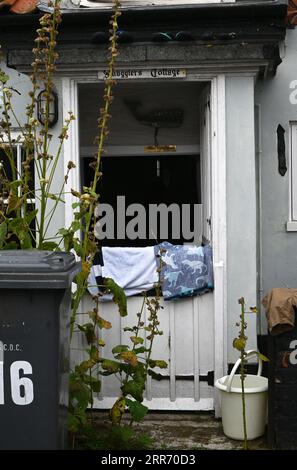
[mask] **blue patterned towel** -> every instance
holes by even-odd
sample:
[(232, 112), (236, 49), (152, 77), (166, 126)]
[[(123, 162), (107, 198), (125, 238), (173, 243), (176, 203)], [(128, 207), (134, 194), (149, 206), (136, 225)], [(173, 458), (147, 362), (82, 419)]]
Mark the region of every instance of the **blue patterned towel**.
[(166, 300), (197, 295), (213, 290), (214, 286), (213, 272), (212, 249), (209, 244), (205, 246), (177, 245), (173, 245), (168, 242), (163, 242), (155, 247), (155, 254), (160, 256), (160, 249), (167, 250), (161, 254), (163, 264), (161, 272), (163, 298)]

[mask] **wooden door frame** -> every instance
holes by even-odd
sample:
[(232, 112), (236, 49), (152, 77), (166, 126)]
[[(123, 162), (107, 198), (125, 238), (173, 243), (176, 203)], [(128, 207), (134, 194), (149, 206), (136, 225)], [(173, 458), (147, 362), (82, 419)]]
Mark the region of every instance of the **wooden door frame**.
[[(228, 289), (226, 272), (227, 268), (227, 213), (226, 182), (226, 113), (225, 90), (225, 73), (213, 74), (192, 69), (188, 70), (186, 81), (211, 82), (211, 149), (212, 211), (211, 215), (212, 225), (212, 236), (214, 263), (214, 277), (215, 283), (214, 300), (214, 380), (221, 377), (227, 373), (227, 295)], [(81, 75), (61, 77), (61, 82), (63, 110), (63, 120), (67, 117), (70, 109), (77, 118), (72, 125), (71, 138), (65, 141), (64, 150), (64, 161), (65, 175), (69, 159), (75, 163), (76, 169), (69, 174), (68, 187), (78, 190), (80, 189), (80, 165), (79, 142), (78, 87), (79, 83), (94, 83), (94, 77), (88, 77), (83, 73)], [(65, 227), (69, 226), (72, 219), (72, 205), (76, 200), (69, 191), (65, 196)], [(216, 416), (220, 416), (220, 408), (217, 393), (214, 389), (214, 405)], [(140, 83), (147, 78), (140, 80), (134, 80)]]

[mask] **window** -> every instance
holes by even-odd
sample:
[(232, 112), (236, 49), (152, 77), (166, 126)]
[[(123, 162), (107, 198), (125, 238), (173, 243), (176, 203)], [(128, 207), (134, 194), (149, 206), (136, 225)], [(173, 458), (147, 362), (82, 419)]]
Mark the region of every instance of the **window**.
[[(25, 157), (25, 153), (23, 147), (22, 141), (17, 132), (12, 134), (14, 166), (16, 171), (16, 178), (14, 178), (12, 170), (7, 154), (6, 147), (8, 147), (8, 143), (3, 139), (0, 143), (0, 162), (2, 165), (2, 171), (5, 177), (9, 181), (17, 180), (21, 178), (23, 174), (23, 162)], [(28, 212), (32, 212), (35, 208), (35, 203), (34, 192), (35, 182), (34, 161), (32, 160), (30, 164), (30, 173), (32, 178), (28, 182), (28, 186), (31, 193), (30, 197), (28, 196), (27, 200)], [(4, 208), (8, 201), (8, 194), (4, 193), (4, 200), (3, 202)], [(30, 224), (31, 231), (35, 231), (35, 221), (34, 218)], [(1, 180), (0, 182), (0, 191), (2, 192), (3, 188), (1, 188)], [(20, 190), (18, 187), (18, 195), (20, 195)], [(13, 212), (8, 216), (13, 217)]]

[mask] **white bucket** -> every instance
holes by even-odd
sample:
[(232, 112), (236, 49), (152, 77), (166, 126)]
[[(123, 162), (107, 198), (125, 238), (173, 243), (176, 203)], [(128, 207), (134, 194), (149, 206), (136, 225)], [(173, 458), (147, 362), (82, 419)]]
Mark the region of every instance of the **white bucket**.
[[(247, 439), (252, 440), (264, 434), (267, 417), (267, 401), (268, 379), (261, 376), (262, 370), (262, 361), (255, 351), (248, 351), (246, 359), (256, 356), (259, 361), (258, 371), (257, 375), (253, 375), (247, 374), (244, 382), (246, 411)], [(238, 359), (233, 368), (230, 374), (219, 379), (215, 382), (215, 387), (220, 391), (222, 418), (223, 428), (225, 435), (233, 439), (240, 440), (244, 440), (241, 387), (241, 382), (240, 375), (234, 375), (240, 364), (240, 359)]]

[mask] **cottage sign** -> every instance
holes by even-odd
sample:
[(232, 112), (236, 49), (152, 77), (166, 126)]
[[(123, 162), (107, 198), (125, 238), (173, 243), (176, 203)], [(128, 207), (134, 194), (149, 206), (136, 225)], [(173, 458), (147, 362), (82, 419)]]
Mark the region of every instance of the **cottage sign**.
[[(114, 71), (113, 78), (117, 80), (122, 79), (128, 80), (135, 79), (181, 79), (186, 78), (187, 74), (186, 69), (172, 68), (154, 68), (146, 69), (128, 68), (126, 69), (117, 69)], [(108, 78), (108, 70), (98, 71), (98, 78), (104, 80)]]

